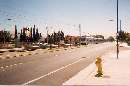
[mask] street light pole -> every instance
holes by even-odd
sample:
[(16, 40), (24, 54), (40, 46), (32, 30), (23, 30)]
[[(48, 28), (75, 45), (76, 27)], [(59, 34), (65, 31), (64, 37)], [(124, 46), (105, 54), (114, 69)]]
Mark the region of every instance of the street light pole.
[(117, 40), (117, 60), (119, 56), (119, 48), (118, 39), (119, 35), (118, 26), (118, 0), (117, 1), (117, 32), (116, 36)]
[(120, 33), (121, 31), (122, 25), (122, 21), (120, 19)]
[(47, 45), (48, 43), (48, 27), (46, 25), (47, 35)]
[(79, 41), (79, 45), (81, 45), (81, 24), (79, 24), (79, 37), (80, 35)]
[(15, 24), (15, 48), (19, 47), (18, 46), (18, 42), (17, 44), (18, 39), (17, 32), (17, 26)]

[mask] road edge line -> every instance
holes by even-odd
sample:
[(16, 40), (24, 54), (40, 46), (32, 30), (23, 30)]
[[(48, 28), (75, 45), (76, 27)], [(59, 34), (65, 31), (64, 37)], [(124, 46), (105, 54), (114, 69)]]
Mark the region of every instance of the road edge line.
[(62, 67), (53, 71), (39, 77), (29, 81), (21, 85), (27, 85), (31, 83), (39, 80), (40, 79), (52, 74), (56, 72), (66, 68), (81, 61), (82, 60), (84, 60), (84, 58), (82, 58), (72, 63)]

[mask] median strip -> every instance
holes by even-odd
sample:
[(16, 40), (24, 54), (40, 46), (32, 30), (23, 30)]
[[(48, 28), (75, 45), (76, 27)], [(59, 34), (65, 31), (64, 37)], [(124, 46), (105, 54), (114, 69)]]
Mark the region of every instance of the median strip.
[(7, 66), (1, 66), (0, 69), (4, 69), (3, 70), (6, 68), (13, 67), (13, 66), (22, 65), (24, 63), (17, 63), (19, 64), (8, 65), (10, 66), (6, 65)]

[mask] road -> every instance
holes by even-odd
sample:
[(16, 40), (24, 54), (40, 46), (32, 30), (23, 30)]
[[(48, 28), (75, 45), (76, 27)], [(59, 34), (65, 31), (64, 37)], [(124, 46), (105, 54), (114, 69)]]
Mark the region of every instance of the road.
[(76, 47), (73, 49), (70, 48), (66, 50), (62, 49), (59, 52), (58, 50), (53, 52), (42, 52), (38, 54), (28, 56), (24, 56), (17, 58), (7, 59), (0, 61), (0, 84), (3, 85), (17, 85), (15, 84), (22, 85), (62, 85), (62, 83), (66, 81), (70, 78), (77, 74), (80, 71), (86, 67), (91, 63), (94, 61), (96, 56), (102, 55), (108, 52), (113, 51), (116, 49), (115, 46), (115, 44), (111, 43), (101, 43), (103, 44), (99, 44), (91, 45), (87, 47), (76, 48)]

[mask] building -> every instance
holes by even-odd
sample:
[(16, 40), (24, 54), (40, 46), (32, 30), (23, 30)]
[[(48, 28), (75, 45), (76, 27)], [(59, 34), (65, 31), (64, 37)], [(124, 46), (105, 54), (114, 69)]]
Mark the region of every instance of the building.
[(100, 35), (87, 35), (89, 36), (85, 35), (83, 36), (81, 36), (81, 44), (85, 44), (86, 46), (86, 44), (97, 43), (95, 44), (99, 43), (104, 42), (104, 36)]

